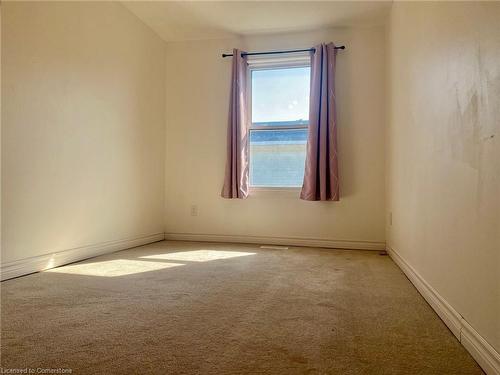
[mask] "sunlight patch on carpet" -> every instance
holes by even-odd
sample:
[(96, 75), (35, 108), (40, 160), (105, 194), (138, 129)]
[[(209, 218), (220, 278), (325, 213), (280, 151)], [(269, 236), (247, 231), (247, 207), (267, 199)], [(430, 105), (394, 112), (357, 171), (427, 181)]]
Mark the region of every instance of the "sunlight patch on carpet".
[(183, 266), (184, 264), (175, 263), (157, 262), (134, 260), (120, 259), (113, 260), (91, 263), (75, 264), (51, 269), (44, 272), (59, 273), (81, 275), (93, 276), (112, 277), (128, 275), (158, 270), (180, 266)]
[(179, 261), (186, 261), (203, 262), (223, 259), (227, 259), (245, 256), (254, 255), (257, 253), (245, 252), (228, 251), (212, 250), (195, 250), (193, 251), (189, 251), (169, 253), (159, 254), (145, 256), (139, 257), (146, 259), (170, 260)]

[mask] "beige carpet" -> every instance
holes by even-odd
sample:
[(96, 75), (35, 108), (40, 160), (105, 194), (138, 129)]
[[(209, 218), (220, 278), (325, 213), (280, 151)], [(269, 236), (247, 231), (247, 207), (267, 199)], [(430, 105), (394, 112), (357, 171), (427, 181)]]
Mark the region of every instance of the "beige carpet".
[(482, 374), (479, 367), (390, 259), (375, 252), (302, 248), (283, 250), (260, 249), (256, 246), (201, 243), (160, 242), (1, 283), (1, 363), (3, 368), (72, 368), (74, 374), (403, 374)]

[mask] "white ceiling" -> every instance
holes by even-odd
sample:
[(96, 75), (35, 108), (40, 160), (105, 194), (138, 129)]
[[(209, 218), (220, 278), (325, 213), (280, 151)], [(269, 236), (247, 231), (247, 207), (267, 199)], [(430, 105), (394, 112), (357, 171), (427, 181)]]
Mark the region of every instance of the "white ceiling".
[(154, 30), (166, 41), (194, 40), (224, 38), (239, 35), (303, 31), (331, 27), (360, 26), (382, 25), (391, 5), (391, 1), (326, 1), (322, 2), (310, 1), (124, 1), (126, 7)]

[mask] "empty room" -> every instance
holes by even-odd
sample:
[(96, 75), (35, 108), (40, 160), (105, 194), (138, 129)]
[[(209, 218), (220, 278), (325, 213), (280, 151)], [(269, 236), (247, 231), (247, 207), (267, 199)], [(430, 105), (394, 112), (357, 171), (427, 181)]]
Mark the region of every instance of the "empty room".
[(1, 35), (1, 193), (0, 374), (329, 374), (500, 375), (500, 2), (318, 1), (4, 1), (0, 3)]

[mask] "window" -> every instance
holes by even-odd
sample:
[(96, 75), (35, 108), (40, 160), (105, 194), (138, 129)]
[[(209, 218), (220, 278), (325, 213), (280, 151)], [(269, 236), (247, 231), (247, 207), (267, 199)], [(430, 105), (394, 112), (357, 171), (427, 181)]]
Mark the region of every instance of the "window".
[(250, 95), (251, 101), (250, 152), (250, 187), (301, 187), (303, 182), (308, 127), (309, 111), (310, 72), (309, 59), (303, 60), (299, 63), (267, 66), (250, 64), (251, 91)]

